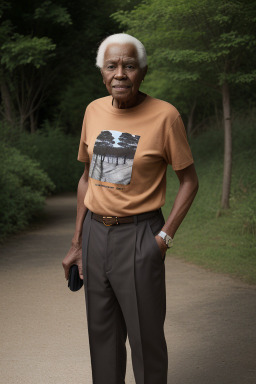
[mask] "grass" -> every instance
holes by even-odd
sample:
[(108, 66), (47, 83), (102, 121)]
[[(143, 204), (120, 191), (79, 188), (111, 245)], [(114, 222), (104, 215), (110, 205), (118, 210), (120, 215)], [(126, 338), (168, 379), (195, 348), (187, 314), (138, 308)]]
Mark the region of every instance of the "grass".
[[(255, 141), (256, 137), (253, 120), (241, 123), (238, 119), (234, 124), (233, 131), (233, 168), (230, 209), (225, 211), (220, 210), (223, 162), (223, 136), (221, 131), (213, 129), (192, 140), (191, 145), (199, 180), (199, 191), (189, 212), (175, 236), (174, 247), (168, 251), (168, 257), (174, 256), (196, 264), (217, 272), (226, 273), (243, 281), (252, 284), (256, 284), (256, 176), (256, 156)], [(164, 216), (167, 217), (178, 189), (178, 183), (176, 175), (170, 167), (167, 180), (167, 195), (166, 203), (163, 209)]]

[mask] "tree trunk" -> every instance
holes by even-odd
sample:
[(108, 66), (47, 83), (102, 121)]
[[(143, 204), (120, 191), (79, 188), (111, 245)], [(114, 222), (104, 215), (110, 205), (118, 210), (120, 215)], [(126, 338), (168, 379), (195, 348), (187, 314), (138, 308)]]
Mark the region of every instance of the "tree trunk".
[[(97, 163), (98, 158), (98, 154), (97, 153), (94, 164), (92, 171), (90, 175), (91, 178), (94, 173)], [(95, 157), (95, 154), (94, 155)]]
[(218, 129), (220, 129), (221, 125), (222, 127), (222, 122), (220, 118), (219, 117), (219, 113), (218, 108), (216, 102), (214, 104), (215, 113), (215, 117)]
[(7, 86), (4, 81), (1, 84), (1, 97), (3, 102), (4, 110), (4, 116), (5, 120), (11, 124), (13, 124), (14, 121), (12, 113), (13, 109), (12, 108), (12, 104), (10, 95), (9, 90)]
[(223, 176), (222, 193), (221, 206), (224, 210), (229, 208), (229, 202), (231, 183), (232, 156), (232, 141), (231, 128), (230, 105), (230, 98), (229, 87), (227, 83), (225, 82), (222, 87), (222, 99), (223, 105), (224, 127), (224, 165)]
[(20, 120), (19, 118), (20, 124), (20, 130), (23, 131), (25, 130), (25, 120), (26, 120), (23, 112), (20, 110)]
[(35, 113), (31, 113), (30, 116), (30, 131), (31, 133), (35, 133), (36, 129), (36, 120)]
[(196, 99), (195, 99), (193, 104), (190, 110), (190, 112), (188, 116), (187, 133), (188, 137), (190, 137), (192, 132), (193, 127), (193, 123), (194, 113), (196, 105)]

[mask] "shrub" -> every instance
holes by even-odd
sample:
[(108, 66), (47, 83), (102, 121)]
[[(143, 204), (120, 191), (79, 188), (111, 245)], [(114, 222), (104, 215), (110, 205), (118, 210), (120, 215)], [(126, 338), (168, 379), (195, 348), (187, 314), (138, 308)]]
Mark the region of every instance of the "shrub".
[(20, 134), (16, 139), (14, 146), (20, 150), (22, 154), (26, 154), (31, 158), (36, 160), (54, 183), (56, 187), (55, 192), (75, 191), (84, 168), (83, 164), (77, 161), (78, 148), (80, 139), (80, 136), (74, 136), (65, 134), (60, 128), (52, 128), (47, 121), (45, 125), (34, 134), (24, 133)]
[(17, 230), (25, 228), (30, 220), (37, 215), (43, 208), (46, 195), (53, 191), (55, 187), (53, 183), (45, 172), (41, 170), (38, 163), (27, 156), (21, 154), (20, 151), (2, 142), (0, 144), (0, 208), (0, 239), (2, 239), (8, 234), (16, 232)]

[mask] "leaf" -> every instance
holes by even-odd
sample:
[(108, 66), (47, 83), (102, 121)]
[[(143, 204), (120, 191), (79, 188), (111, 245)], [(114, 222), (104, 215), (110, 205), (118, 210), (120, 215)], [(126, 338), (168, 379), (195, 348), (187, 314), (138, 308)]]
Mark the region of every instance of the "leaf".
[(38, 19), (47, 20), (45, 21), (50, 21), (54, 24), (67, 25), (72, 25), (72, 22), (71, 17), (66, 8), (62, 6), (54, 4), (50, 1), (45, 1), (41, 6), (35, 10), (34, 18), (37, 20)]
[(1, 64), (5, 65), (8, 70), (13, 71), (17, 67), (23, 65), (29, 64), (35, 66), (37, 69), (41, 66), (45, 65), (48, 59), (54, 56), (54, 53), (51, 52), (56, 49), (56, 44), (52, 43), (51, 39), (47, 37), (42, 37), (42, 38), (26, 36), (15, 34), (13, 37), (13, 39), (3, 44), (1, 48), (2, 54), (1, 60)]

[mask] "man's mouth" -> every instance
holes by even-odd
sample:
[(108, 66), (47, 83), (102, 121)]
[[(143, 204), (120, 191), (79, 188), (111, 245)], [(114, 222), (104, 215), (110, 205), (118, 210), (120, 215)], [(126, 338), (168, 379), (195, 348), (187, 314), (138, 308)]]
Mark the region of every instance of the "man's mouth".
[(127, 89), (131, 87), (127, 85), (126, 85), (113, 85), (112, 88), (119, 89)]

